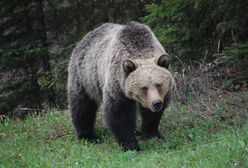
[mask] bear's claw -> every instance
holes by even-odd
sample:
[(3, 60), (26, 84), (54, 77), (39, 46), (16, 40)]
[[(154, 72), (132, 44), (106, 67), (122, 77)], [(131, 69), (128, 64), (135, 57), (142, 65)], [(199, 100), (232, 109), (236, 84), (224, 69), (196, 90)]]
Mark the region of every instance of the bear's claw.
[(102, 141), (102, 139), (98, 136), (94, 134), (90, 135), (77, 135), (78, 140), (80, 140), (84, 139), (90, 142), (91, 143), (101, 143)]
[(141, 151), (141, 150), (137, 142), (133, 142), (131, 143), (125, 144), (121, 144), (122, 147), (124, 151), (129, 151), (127, 150), (136, 151)]
[(158, 132), (146, 133), (148, 132), (141, 132), (137, 131), (136, 134), (136, 136), (140, 136), (141, 139), (146, 140), (154, 138), (156, 138), (160, 140), (165, 140), (165, 137), (163, 136)]

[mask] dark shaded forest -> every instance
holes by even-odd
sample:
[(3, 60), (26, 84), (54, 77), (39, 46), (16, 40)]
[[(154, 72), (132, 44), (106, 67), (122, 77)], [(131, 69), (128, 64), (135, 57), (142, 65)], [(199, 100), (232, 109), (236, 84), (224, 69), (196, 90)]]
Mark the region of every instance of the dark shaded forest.
[[(14, 117), (20, 117), (29, 113), (40, 112), (51, 107), (67, 108), (66, 94), (67, 67), (71, 51), (79, 40), (88, 32), (106, 22), (111, 22), (124, 24), (132, 20), (141, 22), (149, 25), (172, 58), (172, 68), (175, 73), (178, 89), (178, 100), (186, 102), (188, 92), (195, 92), (199, 94), (205, 89), (204, 84), (208, 84), (209, 88), (215, 90), (219, 89), (233, 91), (241, 90), (248, 87), (248, 0), (211, 0), (207, 1), (203, 0), (94, 0), (25, 0), (21, 1), (15, 0), (2, 0), (0, 4), (0, 121), (7, 116)], [(211, 77), (210, 83), (205, 81)]]

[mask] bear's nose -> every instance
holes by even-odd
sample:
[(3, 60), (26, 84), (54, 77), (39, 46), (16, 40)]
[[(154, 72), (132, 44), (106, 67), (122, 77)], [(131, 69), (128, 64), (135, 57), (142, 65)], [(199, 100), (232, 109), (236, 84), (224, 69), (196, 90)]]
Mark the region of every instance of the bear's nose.
[(152, 102), (152, 104), (155, 110), (157, 111), (161, 109), (162, 105), (163, 102), (160, 100), (156, 100)]

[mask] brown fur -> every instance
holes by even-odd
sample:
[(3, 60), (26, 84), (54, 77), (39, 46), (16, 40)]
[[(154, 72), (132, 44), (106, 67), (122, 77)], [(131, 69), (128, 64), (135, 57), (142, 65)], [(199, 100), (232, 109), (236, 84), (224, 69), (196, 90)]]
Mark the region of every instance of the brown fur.
[[(78, 43), (72, 53), (68, 70), (68, 101), (73, 123), (78, 139), (85, 138), (93, 142), (98, 139), (94, 131), (96, 112), (102, 102), (105, 115), (106, 123), (114, 135), (117, 141), (124, 150), (140, 150), (135, 134), (136, 124), (136, 112), (137, 106), (140, 106), (140, 113), (142, 117), (142, 137), (146, 138), (157, 137), (161, 137), (158, 128), (161, 117), (170, 100), (170, 91), (173, 85), (173, 79), (171, 74), (168, 69), (168, 64), (167, 57), (160, 57), (167, 54), (162, 46), (152, 32), (148, 26), (135, 22), (131, 22), (125, 25), (113, 24), (105, 24), (89, 33)], [(161, 103), (155, 103), (157, 99)]]

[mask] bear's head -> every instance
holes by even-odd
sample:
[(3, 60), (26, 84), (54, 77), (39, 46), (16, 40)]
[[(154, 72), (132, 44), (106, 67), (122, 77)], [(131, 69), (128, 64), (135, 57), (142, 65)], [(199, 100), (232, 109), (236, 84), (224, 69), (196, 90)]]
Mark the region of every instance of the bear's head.
[(143, 107), (148, 108), (153, 112), (157, 112), (161, 110), (163, 106), (165, 97), (169, 94), (172, 89), (174, 85), (174, 81), (172, 75), (169, 70), (169, 55), (163, 55), (156, 58), (138, 59), (132, 60), (128, 59), (123, 61), (122, 66), (124, 72), (126, 76), (125, 85), (125, 92), (126, 96), (140, 103)]

